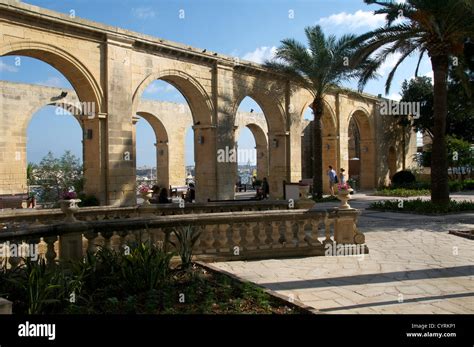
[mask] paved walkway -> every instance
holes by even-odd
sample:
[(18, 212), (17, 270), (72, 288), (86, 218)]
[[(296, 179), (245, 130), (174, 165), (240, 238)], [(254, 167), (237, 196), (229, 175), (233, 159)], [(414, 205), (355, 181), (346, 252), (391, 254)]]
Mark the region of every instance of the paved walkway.
[[(296, 299), (325, 313), (474, 313), (474, 241), (448, 234), (449, 229), (474, 229), (474, 214), (470, 213), (445, 216), (424, 216), (395, 213), (385, 213), (373, 211), (363, 211), (358, 227), (365, 233), (370, 254), (362, 256), (314, 257), (295, 259), (274, 259), (244, 262), (245, 261), (215, 263), (217, 267), (264, 286), (287, 296), (289, 300)], [(360, 209), (370, 201), (372, 197), (363, 197), (358, 199)], [(463, 199), (472, 199), (472, 196), (463, 196)]]

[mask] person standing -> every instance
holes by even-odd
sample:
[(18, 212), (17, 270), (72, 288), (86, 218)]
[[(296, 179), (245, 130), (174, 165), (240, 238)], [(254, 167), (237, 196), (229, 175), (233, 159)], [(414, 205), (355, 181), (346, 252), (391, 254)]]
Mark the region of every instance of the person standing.
[(337, 174), (336, 172), (330, 164), (328, 172), (329, 182), (329, 187), (331, 196), (334, 196), (334, 186), (336, 182), (337, 184)]
[(339, 179), (341, 185), (343, 185), (347, 183), (346, 175), (345, 173), (345, 169), (341, 168), (340, 171), (340, 176), (339, 174), (340, 179), (340, 181)]
[(266, 199), (268, 198), (269, 192), (269, 185), (266, 177), (264, 177), (262, 182), (262, 186), (263, 198)]

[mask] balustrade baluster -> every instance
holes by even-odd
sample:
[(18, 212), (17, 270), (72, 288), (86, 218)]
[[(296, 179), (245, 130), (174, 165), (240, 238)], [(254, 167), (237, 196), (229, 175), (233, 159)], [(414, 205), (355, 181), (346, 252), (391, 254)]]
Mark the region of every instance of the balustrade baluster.
[(252, 224), (255, 224), (251, 222), (249, 223), (244, 223), (244, 224), (246, 231), (245, 235), (246, 245), (246, 249), (249, 250), (255, 250), (256, 248), (255, 242), (254, 225)]
[(271, 221), (272, 231), (271, 237), (272, 239), (272, 245), (271, 243), (272, 248), (277, 249), (281, 248), (284, 246), (282, 244), (284, 240), (280, 232), (280, 228), (281, 222), (277, 221), (273, 221), (272, 223)]
[(55, 243), (58, 239), (59, 238), (55, 235), (53, 236), (49, 236), (43, 237), (43, 240), (46, 244), (46, 254), (45, 252), (46, 263), (50, 266), (54, 265), (56, 262), (57, 254), (55, 250)]
[(270, 247), (266, 244), (266, 240), (267, 236), (265, 230), (265, 224), (261, 222), (256, 222), (257, 237), (258, 243), (258, 248), (261, 249), (267, 249)]
[(284, 233), (284, 240), (285, 238), (284, 247), (286, 248), (290, 248), (295, 247), (294, 238), (293, 221), (285, 221), (281, 224), (283, 224), (285, 228)]

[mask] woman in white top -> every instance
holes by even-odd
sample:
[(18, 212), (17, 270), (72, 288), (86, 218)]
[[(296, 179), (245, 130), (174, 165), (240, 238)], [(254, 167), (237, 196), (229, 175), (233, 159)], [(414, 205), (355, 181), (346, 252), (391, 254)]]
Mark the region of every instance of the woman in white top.
[(346, 183), (346, 178), (345, 169), (341, 168), (340, 171), (339, 180), (341, 185), (347, 184)]

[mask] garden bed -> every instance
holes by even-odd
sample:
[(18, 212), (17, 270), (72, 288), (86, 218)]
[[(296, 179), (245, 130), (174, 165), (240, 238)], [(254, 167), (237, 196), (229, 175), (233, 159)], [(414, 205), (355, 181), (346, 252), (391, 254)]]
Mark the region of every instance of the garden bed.
[(13, 302), (13, 313), (18, 314), (242, 314), (293, 314), (310, 313), (297, 305), (287, 302), (252, 283), (242, 282), (231, 276), (211, 270), (204, 265), (194, 264), (186, 268), (171, 265), (171, 255), (156, 247), (143, 244), (131, 250), (129, 255), (103, 249), (94, 254), (89, 253), (84, 261), (57, 265), (48, 267), (43, 261), (29, 262), (13, 270), (0, 269), (0, 296)]
[(474, 230), (449, 230), (449, 234), (450, 234), (465, 238), (472, 240), (474, 240)]

